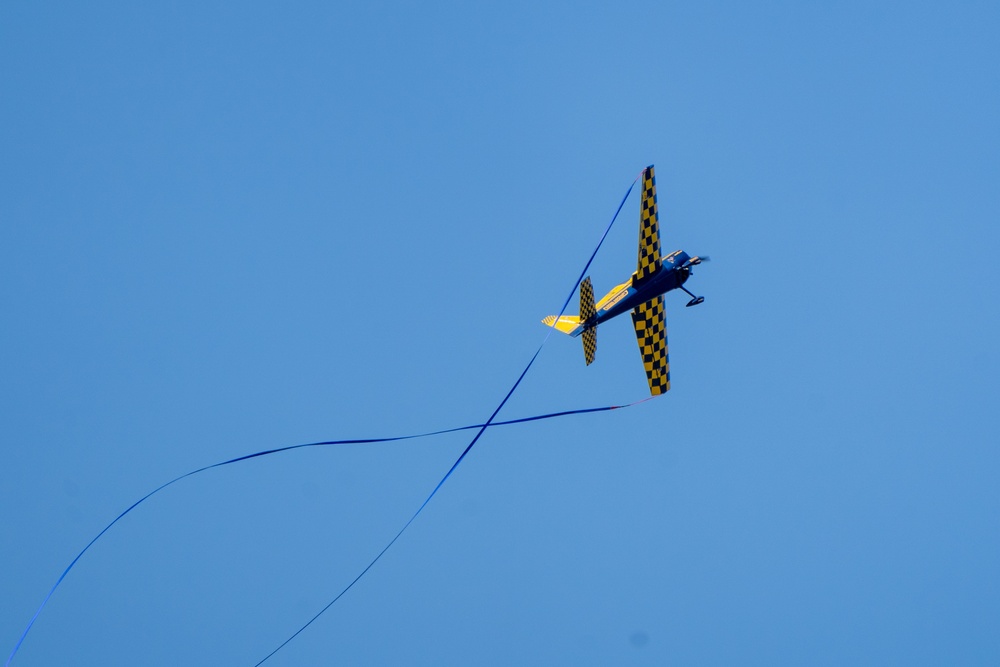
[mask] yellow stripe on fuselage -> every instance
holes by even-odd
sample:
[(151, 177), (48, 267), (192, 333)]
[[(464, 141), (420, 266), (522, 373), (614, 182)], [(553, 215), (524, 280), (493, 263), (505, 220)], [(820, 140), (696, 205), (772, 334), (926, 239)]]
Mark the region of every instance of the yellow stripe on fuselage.
[(628, 295), (631, 284), (630, 280), (615, 287), (604, 296), (596, 305), (596, 310), (599, 312), (609, 309), (618, 303)]

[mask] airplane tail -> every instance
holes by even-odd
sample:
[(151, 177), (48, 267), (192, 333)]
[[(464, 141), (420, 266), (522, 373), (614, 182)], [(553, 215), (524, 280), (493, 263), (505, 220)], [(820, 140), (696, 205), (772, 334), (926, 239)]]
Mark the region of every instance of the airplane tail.
[(589, 365), (594, 361), (596, 349), (596, 309), (593, 289), (591, 281), (588, 275), (580, 285), (580, 316), (547, 316), (542, 321), (545, 325), (553, 327), (562, 332), (574, 337), (582, 336), (586, 364)]

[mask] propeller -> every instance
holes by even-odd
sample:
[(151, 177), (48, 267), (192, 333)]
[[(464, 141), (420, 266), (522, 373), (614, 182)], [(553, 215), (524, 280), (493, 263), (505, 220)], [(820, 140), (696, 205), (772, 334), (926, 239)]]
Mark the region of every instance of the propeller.
[(710, 256), (704, 256), (700, 257), (696, 256), (689, 259), (683, 266), (683, 268), (688, 268), (700, 264), (704, 262), (710, 262)]

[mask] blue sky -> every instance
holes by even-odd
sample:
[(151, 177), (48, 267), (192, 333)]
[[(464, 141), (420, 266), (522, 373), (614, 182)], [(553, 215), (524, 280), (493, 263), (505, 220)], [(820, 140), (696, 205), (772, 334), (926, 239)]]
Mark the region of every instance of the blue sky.
[[(382, 3), (345, 4), (3, 5), (0, 14), (0, 426), (4, 483), (0, 488), (0, 646), (5, 656), (60, 572), (107, 522), (152, 488), (191, 469), (257, 450), (323, 439), (396, 435), (481, 422), (493, 411), (545, 335), (540, 317), (556, 312), (631, 180), (646, 164), (656, 164), (664, 246), (714, 258), (689, 283), (706, 304), (685, 310), (685, 295), (667, 296), (673, 388), (666, 396), (623, 411), (490, 430), (412, 527), (354, 589), (267, 664), (635, 664), (996, 664), (1000, 659), (1000, 550), (996, 391), (1000, 231), (1000, 10), (993, 3), (668, 3)], [(177, 484), (128, 515), (82, 558), (40, 616), (13, 664), (254, 664), (330, 600), (393, 537), (469, 441), (463, 434), (403, 443), (301, 451), (215, 470)], [(600, 328), (596, 364), (585, 369), (578, 341), (554, 336), (500, 418), (627, 402), (647, 394), (630, 322), (619, 319)], [(638, 202), (633, 195), (590, 273), (601, 294), (634, 271)]]

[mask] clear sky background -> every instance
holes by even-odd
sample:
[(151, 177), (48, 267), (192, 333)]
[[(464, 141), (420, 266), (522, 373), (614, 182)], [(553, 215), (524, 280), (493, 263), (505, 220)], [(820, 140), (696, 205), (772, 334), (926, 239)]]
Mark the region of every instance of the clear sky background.
[[(631, 180), (646, 164), (656, 164), (663, 246), (713, 257), (688, 284), (706, 303), (686, 310), (684, 294), (667, 295), (673, 391), (629, 410), (490, 430), (412, 527), (357, 586), (268, 664), (551, 665), (1000, 664), (1000, 465), (996, 343), (1000, 321), (1000, 6), (993, 2), (431, 3), (3, 3), (0, 13), (0, 646), (5, 658), (57, 575), (107, 522), (150, 489), (188, 470), (257, 450), (329, 438), (389, 436), (481, 422), (494, 410), (546, 333), (539, 318), (556, 312)], [(283, 641), (355, 576), (409, 517), (472, 437), (463, 434), (396, 444), (304, 450), (211, 471), (173, 486), (128, 515), (84, 556), (53, 597), (19, 652), (15, 665), (252, 665)], [(628, 317), (601, 326), (596, 364), (586, 369), (579, 341), (555, 334), (500, 419), (639, 400), (648, 390)], [(600, 295), (634, 271), (639, 199), (633, 194), (590, 274)]]

